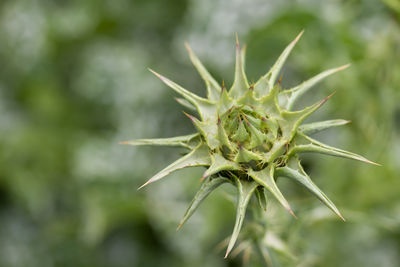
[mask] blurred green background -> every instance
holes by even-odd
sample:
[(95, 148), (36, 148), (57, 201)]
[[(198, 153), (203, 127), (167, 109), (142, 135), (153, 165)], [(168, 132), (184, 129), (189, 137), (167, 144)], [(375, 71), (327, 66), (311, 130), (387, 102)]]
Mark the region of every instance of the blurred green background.
[[(317, 138), (328, 143), (363, 155), (384, 165), (377, 167), (342, 159), (316, 155), (304, 156), (303, 161), (310, 175), (343, 212), (346, 223), (330, 215), (329, 211), (302, 188), (279, 180), (280, 186), (299, 217), (297, 221), (284, 213), (277, 228), (298, 259), (294, 266), (370, 266), (391, 267), (400, 266), (400, 4), (397, 0), (326, 0), (270, 1), (262, 0), (122, 0), (108, 1), (84, 0), (0, 0), (0, 266), (241, 266), (241, 257), (225, 260), (215, 247), (232, 232), (236, 207), (225, 197), (229, 187), (223, 188), (209, 198), (181, 231), (176, 232), (175, 228), (200, 183), (201, 169), (191, 169), (179, 172), (138, 192), (136, 188), (184, 151), (179, 149), (120, 146), (117, 142), (136, 138), (167, 137), (191, 133), (193, 128), (174, 99), (174, 93), (147, 71), (149, 66), (201, 96), (205, 94), (202, 81), (190, 64), (182, 42), (187, 41), (218, 80), (231, 84), (233, 76), (234, 34), (238, 32), (241, 42), (248, 44), (247, 72), (250, 80), (254, 81), (267, 70), (286, 45), (304, 28), (305, 33), (283, 69), (283, 85), (287, 88), (325, 69), (349, 63), (351, 68), (328, 79), (302, 98), (302, 105), (310, 104), (336, 90), (336, 95), (310, 120), (341, 118), (351, 120), (352, 124), (319, 134)], [(255, 254), (251, 266), (262, 266)]]

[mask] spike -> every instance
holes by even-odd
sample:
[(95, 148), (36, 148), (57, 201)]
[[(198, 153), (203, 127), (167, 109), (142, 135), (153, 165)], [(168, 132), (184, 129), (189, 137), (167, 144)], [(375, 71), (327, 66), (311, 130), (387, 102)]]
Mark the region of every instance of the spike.
[(302, 35), (304, 31), (304, 30), (300, 32), (300, 33), (284, 50), (275, 63), (269, 71), (269, 72), (260, 78), (256, 83), (255, 87), (255, 91), (261, 96), (265, 95), (265, 94), (269, 92), (267, 91), (273, 88), (275, 83), (276, 78), (281, 70), (282, 67), (290, 53)]
[(189, 206), (182, 219), (177, 228), (178, 231), (182, 226), (191, 216), (200, 205), (205, 198), (213, 191), (221, 185), (229, 181), (228, 179), (221, 177), (218, 177), (214, 178), (208, 178), (204, 180), (200, 188), (197, 192), (195, 196)]
[(317, 141), (307, 136), (300, 134), (299, 135), (310, 142), (309, 144), (301, 145), (297, 145), (292, 148), (288, 153), (289, 156), (298, 153), (312, 152), (325, 154), (333, 156), (341, 157), (356, 160), (375, 165), (380, 166), (382, 166), (379, 164), (371, 161), (357, 154), (340, 149), (333, 147), (327, 145)]
[(168, 146), (182, 146), (187, 148), (191, 148), (188, 143), (195, 138), (199, 136), (199, 133), (194, 133), (196, 134), (192, 134), (183, 136), (168, 138), (148, 139), (140, 139), (128, 141), (120, 142), (120, 144), (125, 144), (135, 146), (147, 145)]
[(208, 149), (205, 145), (201, 144), (189, 153), (171, 164), (155, 175), (151, 178), (144, 184), (138, 188), (138, 190), (149, 184), (159, 180), (163, 178), (167, 175), (177, 170), (189, 167), (202, 166), (206, 166), (211, 164), (210, 159), (208, 153)]
[(270, 69), (271, 75), (268, 82), (269, 84), (269, 88), (272, 88), (274, 85), (276, 78), (278, 75), (282, 67), (290, 53), (296, 44), (303, 34), (304, 32), (304, 30), (302, 30), (294, 40), (293, 42), (289, 44), (278, 59), (274, 66)]
[(295, 214), (294, 213), (289, 204), (280, 191), (275, 182), (274, 177), (274, 169), (275, 168), (270, 165), (268, 167), (260, 171), (255, 171), (251, 169), (248, 171), (248, 175), (252, 178), (259, 184), (263, 186), (274, 195), (274, 196), (291, 215), (296, 218)]
[(200, 97), (188, 91), (179, 85), (175, 83), (158, 73), (150, 69), (149, 70), (167, 85), (175, 91), (181, 95), (195, 106), (202, 120), (208, 120), (213, 118), (216, 110), (216, 104), (206, 99)]
[(205, 82), (207, 87), (207, 91), (208, 99), (213, 100), (211, 101), (216, 101), (219, 99), (219, 95), (221, 90), (221, 88), (214, 78), (211, 75), (204, 66), (195, 54), (190, 47), (188, 43), (185, 42), (185, 46), (188, 52), (190, 59), (192, 63), (195, 67), (202, 78)]
[(333, 127), (335, 127), (348, 124), (351, 121), (338, 119), (339, 120), (329, 120), (317, 122), (306, 124), (303, 125), (298, 128), (300, 132), (301, 132), (305, 134), (312, 134), (317, 133), (326, 129)]
[(249, 87), (247, 79), (245, 72), (245, 65), (244, 67), (245, 61), (245, 53), (246, 47), (244, 46), (241, 50), (240, 48), (238, 38), (236, 34), (236, 59), (235, 72), (235, 76), (233, 84), (229, 92), (230, 96), (236, 99), (242, 96), (243, 93), (246, 92), (247, 88)]
[(331, 97), (336, 93), (334, 91), (332, 94), (324, 98), (324, 99), (317, 103), (302, 110), (293, 112), (289, 111), (286, 111), (282, 112), (282, 114), (283, 120), (280, 121), (283, 137), (288, 140), (291, 140), (294, 136), (299, 125), (309, 116), (318, 109)]
[(296, 157), (297, 165), (295, 169), (285, 166), (287, 167), (276, 168), (277, 175), (286, 177), (294, 180), (302, 185), (306, 188), (339, 217), (344, 221), (345, 220), (339, 211), (331, 200), (318, 188), (304, 171)]
[(235, 178), (236, 183), (238, 192), (238, 200), (237, 207), (236, 220), (233, 232), (231, 236), (225, 256), (226, 259), (235, 244), (237, 239), (244, 220), (246, 209), (251, 196), (258, 185), (258, 183), (245, 181), (238, 178)]
[(351, 64), (348, 64), (335, 68), (327, 70), (317, 75), (306, 81), (295, 87), (284, 92), (285, 93), (291, 93), (291, 95), (288, 101), (286, 109), (290, 110), (292, 109), (294, 104), (300, 96), (301, 96), (309, 90), (313, 86), (327, 77), (335, 73), (345, 69), (349, 67), (350, 65)]

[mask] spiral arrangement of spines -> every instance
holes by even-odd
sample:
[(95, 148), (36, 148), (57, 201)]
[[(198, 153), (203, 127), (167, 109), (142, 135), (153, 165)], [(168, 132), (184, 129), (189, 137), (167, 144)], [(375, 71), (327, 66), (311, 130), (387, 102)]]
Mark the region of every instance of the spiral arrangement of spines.
[(302, 31), (284, 50), (270, 70), (254, 84), (249, 84), (245, 71), (245, 46), (241, 49), (236, 37), (236, 60), (233, 86), (228, 90), (214, 79), (188, 45), (186, 45), (191, 61), (205, 82), (208, 98), (202, 98), (152, 70), (155, 75), (182, 97), (176, 100), (190, 110), (197, 112), (198, 117), (185, 113), (198, 131), (193, 134), (169, 138), (151, 139), (144, 139), (122, 142), (131, 145), (153, 145), (180, 146), (187, 149), (188, 153), (165, 168), (148, 180), (141, 188), (164, 177), (177, 170), (197, 166), (203, 166), (207, 168), (202, 177), (203, 181), (201, 186), (183, 217), (178, 227), (179, 229), (209, 194), (223, 183), (230, 183), (236, 187), (238, 193), (236, 222), (228, 246), (225, 257), (230, 253), (237, 239), (244, 220), (247, 206), (252, 195), (256, 196), (261, 209), (265, 208), (267, 199), (265, 195), (267, 191), (274, 196), (285, 209), (296, 216), (275, 182), (278, 177), (286, 177), (295, 181), (306, 188), (342, 219), (345, 220), (332, 201), (319, 189), (305, 172), (301, 165), (298, 154), (309, 152), (320, 153), (362, 161), (367, 163), (376, 164), (359, 155), (324, 144), (310, 137), (310, 135), (328, 128), (348, 124), (347, 120), (331, 120), (302, 124), (304, 120), (323, 105), (332, 95), (302, 110), (292, 111), (294, 103), (314, 85), (328, 76), (350, 66), (346, 65), (325, 71), (290, 89), (283, 90), (277, 78), (285, 61), (302, 34)]

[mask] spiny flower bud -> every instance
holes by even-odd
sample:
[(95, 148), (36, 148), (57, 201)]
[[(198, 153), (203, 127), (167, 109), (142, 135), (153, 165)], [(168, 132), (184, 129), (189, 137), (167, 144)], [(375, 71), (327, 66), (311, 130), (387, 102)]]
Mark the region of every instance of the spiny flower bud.
[(186, 45), (191, 60), (206, 84), (207, 98), (200, 97), (152, 70), (151, 71), (167, 85), (183, 97), (176, 100), (188, 109), (197, 112), (198, 118), (185, 113), (197, 129), (196, 133), (178, 137), (159, 139), (145, 139), (123, 142), (130, 145), (157, 145), (180, 146), (187, 149), (188, 153), (162, 170), (146, 182), (142, 187), (163, 178), (172, 172), (188, 167), (203, 166), (207, 168), (202, 177), (203, 181), (201, 187), (186, 212), (178, 228), (190, 217), (204, 199), (215, 189), (222, 184), (229, 183), (237, 187), (238, 197), (236, 222), (226, 253), (226, 257), (234, 246), (242, 225), (248, 203), (254, 192), (259, 201), (261, 208), (265, 209), (265, 190), (269, 192), (294, 216), (293, 210), (275, 183), (277, 177), (286, 177), (297, 182), (306, 188), (342, 219), (344, 219), (331, 200), (316, 186), (303, 169), (298, 158), (298, 154), (309, 152), (321, 153), (376, 164), (356, 154), (326, 145), (308, 136), (325, 129), (346, 124), (347, 120), (330, 120), (301, 125), (303, 121), (325, 103), (330, 96), (317, 103), (301, 110), (293, 111), (293, 106), (298, 99), (314, 85), (328, 76), (349, 66), (347, 65), (325, 71), (291, 89), (281, 90), (281, 83), (276, 80), (286, 59), (301, 36), (302, 32), (285, 49), (271, 69), (254, 84), (249, 84), (245, 72), (245, 48), (240, 49), (239, 42), (236, 43), (236, 61), (234, 81), (229, 91), (219, 85), (206, 69), (188, 45)]

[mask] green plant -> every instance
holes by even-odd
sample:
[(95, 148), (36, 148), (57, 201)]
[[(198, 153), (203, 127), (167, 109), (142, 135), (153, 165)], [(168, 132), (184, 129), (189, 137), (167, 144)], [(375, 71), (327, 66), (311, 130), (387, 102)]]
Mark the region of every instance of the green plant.
[(197, 133), (178, 137), (158, 139), (145, 139), (122, 142), (131, 145), (152, 145), (181, 146), (187, 149), (188, 153), (149, 179), (141, 188), (164, 177), (174, 171), (188, 167), (203, 166), (207, 168), (202, 177), (204, 180), (178, 227), (180, 228), (209, 194), (223, 183), (230, 183), (236, 187), (238, 195), (236, 220), (233, 232), (227, 245), (226, 258), (233, 248), (241, 230), (247, 207), (252, 196), (255, 195), (259, 205), (256, 209), (252, 218), (257, 226), (247, 229), (243, 239), (254, 242), (264, 255), (262, 246), (269, 246), (266, 228), (263, 224), (261, 211), (266, 210), (267, 200), (266, 191), (270, 192), (288, 212), (295, 216), (289, 204), (277, 186), (275, 181), (279, 177), (287, 177), (297, 182), (306, 188), (342, 219), (344, 219), (332, 201), (316, 186), (303, 169), (298, 157), (299, 153), (315, 152), (362, 161), (367, 163), (376, 164), (359, 155), (326, 145), (310, 137), (310, 135), (328, 128), (348, 124), (347, 120), (329, 120), (301, 125), (304, 120), (323, 105), (332, 95), (315, 104), (298, 111), (292, 111), (295, 102), (314, 85), (328, 76), (348, 67), (347, 65), (325, 71), (291, 89), (282, 90), (280, 81), (276, 81), (283, 64), (302, 34), (301, 32), (285, 49), (271, 69), (254, 84), (249, 84), (246, 77), (244, 65), (245, 59), (245, 46), (241, 50), (237, 39), (236, 46), (236, 61), (234, 82), (229, 91), (224, 85), (220, 86), (201, 63), (187, 44), (187, 48), (191, 60), (205, 82), (207, 90), (207, 99), (197, 96), (161, 75), (151, 70), (158, 77), (166, 84), (183, 97), (177, 99), (180, 104), (198, 113), (199, 118), (185, 113), (197, 129)]

